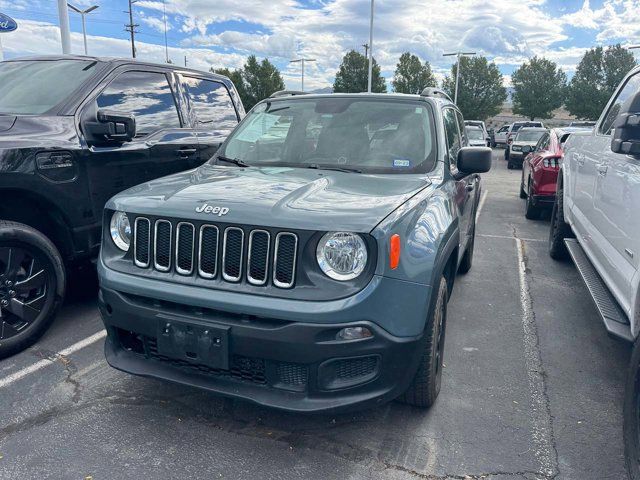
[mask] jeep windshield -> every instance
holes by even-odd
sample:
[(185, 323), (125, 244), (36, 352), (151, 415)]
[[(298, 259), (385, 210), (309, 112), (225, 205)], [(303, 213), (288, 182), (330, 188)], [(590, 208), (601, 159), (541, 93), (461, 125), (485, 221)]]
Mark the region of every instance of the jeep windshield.
[[(428, 105), (415, 102), (382, 99), (328, 96), (320, 98), (277, 100), (262, 103), (252, 110), (219, 151), (219, 156), (242, 161), (250, 166), (282, 166), (304, 168), (333, 169), (356, 173), (422, 173), (430, 171), (435, 163), (436, 154), (432, 113)], [(217, 155), (211, 161), (217, 163)]]
[(44, 114), (63, 101), (87, 79), (95, 72), (96, 61), (87, 60), (58, 60), (54, 61), (13, 61), (0, 63), (0, 114), (27, 115), (37, 115)]

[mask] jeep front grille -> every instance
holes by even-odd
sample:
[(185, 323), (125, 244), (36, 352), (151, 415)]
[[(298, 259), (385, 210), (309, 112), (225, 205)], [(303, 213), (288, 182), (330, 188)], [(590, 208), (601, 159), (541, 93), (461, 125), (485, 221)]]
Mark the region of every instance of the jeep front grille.
[(144, 217), (137, 217), (134, 223), (134, 264), (141, 269), (151, 267), (160, 272), (169, 272), (173, 270), (182, 276), (195, 276), (209, 280), (217, 279), (233, 283), (246, 282), (255, 286), (265, 286), (270, 283), (279, 288), (292, 288), (295, 284), (298, 249), (298, 236), (291, 232), (270, 232), (264, 229), (254, 229), (238, 226), (221, 226), (209, 224), (195, 225), (189, 222), (174, 222), (164, 219), (151, 220)]

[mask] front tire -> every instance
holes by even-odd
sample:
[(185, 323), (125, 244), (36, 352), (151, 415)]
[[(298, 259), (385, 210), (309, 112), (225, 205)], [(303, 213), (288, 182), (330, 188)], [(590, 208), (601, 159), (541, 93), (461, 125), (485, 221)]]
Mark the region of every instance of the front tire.
[(49, 327), (64, 297), (65, 289), (65, 271), (60, 253), (48, 238), (34, 228), (16, 222), (0, 221), (0, 358), (5, 358), (33, 345)]
[(558, 182), (556, 197), (552, 211), (549, 241), (549, 253), (552, 258), (556, 260), (566, 260), (568, 257), (568, 251), (564, 242), (566, 238), (574, 238), (570, 225), (565, 222), (563, 200), (563, 186)]
[(423, 348), (417, 371), (408, 389), (399, 399), (403, 403), (422, 408), (428, 408), (433, 405), (440, 391), (441, 386), (445, 337), (448, 294), (448, 288), (446, 279), (443, 275), (440, 280), (437, 296), (434, 306), (426, 325), (423, 340)]
[(632, 480), (640, 480), (640, 367), (640, 341), (636, 340), (633, 350), (627, 376), (623, 413), (623, 434), (625, 450), (625, 457), (627, 469), (629, 476)]
[(527, 198), (527, 194), (524, 188), (524, 168), (523, 171), (521, 179), (520, 190), (519, 195), (520, 199), (523, 199)]

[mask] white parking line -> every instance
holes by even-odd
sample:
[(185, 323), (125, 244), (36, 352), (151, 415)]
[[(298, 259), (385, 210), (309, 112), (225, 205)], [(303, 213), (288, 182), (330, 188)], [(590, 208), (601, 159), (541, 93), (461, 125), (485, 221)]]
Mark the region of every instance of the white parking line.
[(476, 214), (476, 222), (478, 222), (479, 217), (485, 202), (488, 195), (488, 190), (484, 190), (482, 194), (481, 198), (479, 202)]
[(525, 243), (521, 239), (515, 238), (516, 243), (518, 262), (520, 297), (521, 302), (524, 351), (524, 356), (531, 396), (531, 408), (530, 412), (532, 425), (532, 435), (535, 448), (534, 453), (541, 465), (541, 473), (546, 477), (554, 477), (557, 473), (557, 452), (554, 446), (550, 408), (546, 394), (545, 375), (540, 353), (537, 327), (529, 285), (527, 279), (527, 267), (525, 253)]
[(34, 373), (51, 364), (57, 361), (57, 359), (70, 355), (102, 339), (106, 336), (106, 330), (102, 330), (84, 339), (79, 341), (55, 354), (49, 359), (43, 359), (8, 376), (0, 379), (0, 388), (6, 387), (30, 374)]

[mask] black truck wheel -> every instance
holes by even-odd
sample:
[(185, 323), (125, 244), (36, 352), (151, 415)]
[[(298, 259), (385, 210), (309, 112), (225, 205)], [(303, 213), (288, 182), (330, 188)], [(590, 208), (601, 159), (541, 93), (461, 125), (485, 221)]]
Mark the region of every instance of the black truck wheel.
[(418, 368), (413, 380), (406, 392), (397, 399), (402, 402), (414, 406), (425, 408), (431, 407), (438, 396), (441, 386), (446, 325), (448, 290), (446, 278), (441, 278), (434, 306), (427, 321), (423, 339), (423, 348)]
[(564, 240), (567, 238), (573, 238), (573, 233), (569, 224), (565, 223), (563, 207), (563, 187), (559, 181), (557, 189), (556, 198), (552, 211), (549, 241), (549, 253), (552, 258), (556, 260), (565, 260), (568, 256), (568, 252)]
[(629, 476), (632, 480), (640, 480), (640, 341), (636, 340), (633, 350), (627, 376), (623, 413), (623, 432), (626, 464)]
[(14, 222), (0, 221), (0, 358), (8, 357), (34, 344), (50, 325), (64, 297), (65, 287), (65, 271), (60, 253), (50, 240), (38, 231), (26, 225)]

